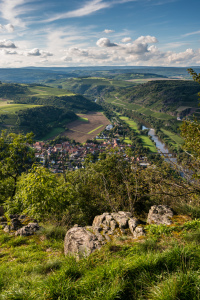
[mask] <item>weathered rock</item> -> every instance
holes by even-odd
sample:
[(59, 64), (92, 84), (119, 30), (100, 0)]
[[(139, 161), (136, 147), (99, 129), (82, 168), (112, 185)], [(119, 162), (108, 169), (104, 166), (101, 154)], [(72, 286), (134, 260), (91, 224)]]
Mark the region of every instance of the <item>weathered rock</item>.
[(132, 233), (133, 234), (136, 227), (140, 224), (141, 224), (141, 221), (133, 217), (131, 213), (129, 212), (119, 211), (119, 212), (108, 214), (110, 213), (105, 213), (99, 216), (95, 216), (92, 227), (95, 234), (100, 233), (105, 237), (105, 239), (109, 240), (111, 235), (116, 236), (123, 235), (128, 233)]
[(65, 255), (69, 254), (74, 255), (78, 258), (85, 257), (89, 256), (89, 255), (97, 249), (100, 249), (101, 247), (104, 242), (99, 240), (98, 236), (87, 230), (83, 227), (81, 227), (75, 226), (69, 230), (66, 234), (64, 242), (64, 253)]
[(172, 224), (172, 222), (171, 218), (172, 218), (174, 214), (171, 208), (166, 205), (155, 205), (153, 206), (152, 206), (149, 212), (147, 220), (147, 223), (152, 224), (157, 224), (157, 225), (161, 224), (168, 225)]
[(24, 226), (15, 232), (15, 236), (19, 236), (17, 235), (24, 236), (28, 236), (32, 235), (37, 231), (41, 228), (40, 227), (38, 223), (29, 223), (28, 225)]
[(6, 225), (3, 230), (5, 231), (3, 232), (9, 233), (11, 230), (11, 226), (10, 225)]
[(11, 230), (17, 230), (23, 226), (22, 224), (18, 218), (12, 218), (11, 221)]
[(120, 229), (127, 229), (128, 227), (128, 221), (130, 217), (131, 219), (132, 215), (132, 214), (128, 212), (119, 211), (118, 213), (112, 213), (111, 215), (113, 218), (118, 224)]
[(141, 223), (138, 219), (133, 217), (134, 218), (129, 219), (128, 222), (129, 228), (132, 234), (134, 235), (134, 232), (137, 226)]
[(133, 233), (134, 238), (139, 238), (137, 237), (145, 236), (146, 235), (143, 227), (141, 226), (137, 226), (139, 227), (136, 227)]

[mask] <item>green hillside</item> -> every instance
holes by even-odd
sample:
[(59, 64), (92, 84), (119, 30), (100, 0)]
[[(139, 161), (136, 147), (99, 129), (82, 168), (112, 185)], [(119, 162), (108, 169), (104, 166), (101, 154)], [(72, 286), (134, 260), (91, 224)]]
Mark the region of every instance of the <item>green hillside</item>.
[(67, 90), (40, 85), (29, 84), (31, 85), (10, 84), (0, 83), (0, 130), (4, 129), (8, 129), (15, 132), (28, 132), (33, 131), (37, 139), (38, 138), (42, 138), (47, 134), (54, 135), (52, 133), (65, 131), (66, 124), (78, 118), (75, 113), (99, 110), (99, 106), (95, 103), (87, 99), (81, 95), (77, 95)]
[(198, 93), (200, 89), (198, 83), (190, 81), (176, 80), (164, 80), (160, 81), (151, 81), (147, 83), (124, 89), (119, 89), (106, 97), (106, 100), (110, 98), (117, 98), (121, 101), (126, 105), (130, 104), (139, 105), (143, 107), (147, 108), (155, 112), (162, 112), (175, 115), (177, 114), (186, 115), (192, 111), (193, 109), (198, 107)]

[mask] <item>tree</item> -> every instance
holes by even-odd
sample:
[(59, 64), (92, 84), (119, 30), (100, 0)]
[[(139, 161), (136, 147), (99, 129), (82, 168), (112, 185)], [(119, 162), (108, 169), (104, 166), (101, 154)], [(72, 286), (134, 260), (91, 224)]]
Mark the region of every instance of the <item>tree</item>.
[[(182, 126), (181, 127), (181, 133), (185, 140), (184, 146), (183, 148), (187, 151), (191, 152), (194, 158), (200, 161), (200, 125), (199, 121), (195, 120), (193, 121), (188, 120), (184, 121)], [(200, 74), (198, 74), (192, 69), (188, 69), (188, 71), (192, 76), (194, 81), (198, 82), (200, 85)], [(198, 94), (200, 98), (200, 91)]]
[[(8, 131), (2, 131), (0, 138), (0, 182), (2, 186), (6, 182), (5, 181), (9, 182), (9, 194), (7, 195), (13, 199), (16, 191), (16, 186), (18, 177), (23, 173), (21, 172), (27, 172), (32, 165), (34, 161), (34, 151), (30, 148), (29, 144), (33, 143), (33, 134), (29, 133), (26, 135), (11, 133), (6, 132)], [(4, 189), (7, 189), (6, 184)]]

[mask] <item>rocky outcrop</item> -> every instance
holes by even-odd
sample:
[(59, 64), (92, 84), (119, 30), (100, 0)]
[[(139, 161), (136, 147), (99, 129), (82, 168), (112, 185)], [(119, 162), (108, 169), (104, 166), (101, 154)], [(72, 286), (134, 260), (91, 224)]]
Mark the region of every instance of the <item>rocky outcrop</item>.
[(89, 231), (84, 227), (81, 227), (75, 226), (69, 230), (66, 234), (64, 242), (64, 254), (67, 255), (67, 254), (71, 254), (75, 255), (78, 259), (83, 257), (87, 257), (88, 256), (97, 249), (100, 249), (103, 244), (105, 243), (103, 238), (101, 238)]
[(101, 215), (95, 217), (92, 226), (94, 233), (99, 233), (104, 236), (111, 235), (115, 235), (132, 234), (132, 236), (134, 232), (136, 227), (140, 224), (141, 224), (141, 221), (133, 217), (131, 213), (129, 212), (119, 211), (118, 213), (114, 213), (108, 214), (110, 213), (105, 213)]
[(68, 231), (65, 237), (64, 246), (64, 251), (65, 255), (72, 254), (79, 258), (85, 256), (87, 256), (97, 249), (100, 249), (102, 245), (109, 241), (118, 236), (124, 235), (128, 235), (133, 238), (137, 238), (146, 234), (142, 226), (138, 226), (141, 222), (141, 221), (133, 217), (131, 213), (127, 212), (120, 211), (117, 213), (104, 213), (101, 215), (95, 217), (92, 226), (82, 227), (75, 226)]
[(34, 234), (36, 231), (40, 229), (39, 225), (38, 225), (37, 221), (32, 218), (30, 218), (25, 215), (19, 215), (15, 214), (17, 215), (9, 215), (9, 222), (5, 216), (1, 216), (0, 219), (0, 225), (4, 232), (9, 233), (15, 233), (15, 235), (21, 235), (26, 236)]
[(147, 223), (151, 224), (155, 224), (159, 225), (162, 224), (167, 225), (171, 225), (172, 223), (171, 217), (172, 218), (174, 214), (171, 208), (166, 205), (155, 205), (153, 206), (152, 206), (148, 214)]
[(37, 231), (41, 228), (40, 227), (38, 223), (29, 223), (28, 225), (24, 226), (16, 231), (15, 234), (15, 236), (28, 236), (32, 235)]

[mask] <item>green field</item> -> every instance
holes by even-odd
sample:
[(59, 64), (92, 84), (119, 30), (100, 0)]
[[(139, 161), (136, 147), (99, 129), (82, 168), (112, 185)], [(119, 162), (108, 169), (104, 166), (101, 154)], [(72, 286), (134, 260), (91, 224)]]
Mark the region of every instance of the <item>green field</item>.
[(184, 143), (184, 139), (179, 136), (178, 135), (171, 132), (167, 130), (163, 129), (161, 129), (165, 135), (166, 134), (168, 136), (170, 136), (168, 137), (176, 143), (176, 144), (181, 145)]
[(88, 118), (82, 117), (81, 117), (79, 113), (79, 120), (84, 122), (88, 122)]
[(30, 92), (30, 96), (40, 97), (42, 98), (46, 98), (48, 96), (72, 96), (75, 94), (67, 90), (55, 88), (43, 86), (35, 86), (33, 87), (28, 87), (28, 89)]
[(42, 140), (45, 141), (51, 139), (56, 136), (60, 134), (65, 131), (65, 129), (61, 127), (58, 127), (54, 128), (50, 131), (52, 132), (50, 132), (43, 137)]
[(0, 106), (0, 114), (13, 114), (18, 111), (21, 110), (29, 108), (31, 108), (36, 107), (41, 105), (24, 104), (7, 104), (5, 105)]

